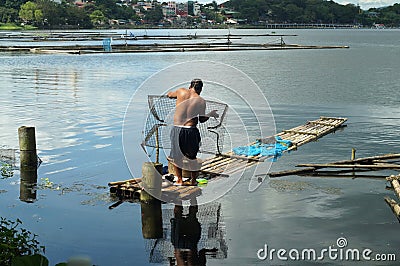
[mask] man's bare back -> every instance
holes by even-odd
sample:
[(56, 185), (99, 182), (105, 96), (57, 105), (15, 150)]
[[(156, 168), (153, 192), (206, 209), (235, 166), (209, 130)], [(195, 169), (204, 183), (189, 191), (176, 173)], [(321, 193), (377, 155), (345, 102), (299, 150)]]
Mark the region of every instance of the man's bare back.
[(177, 99), (176, 104), (176, 108), (174, 116), (174, 125), (181, 126), (196, 126), (198, 123), (199, 117), (204, 117), (205, 113), (206, 105), (206, 101), (193, 90), (181, 88), (176, 91), (176, 97)]

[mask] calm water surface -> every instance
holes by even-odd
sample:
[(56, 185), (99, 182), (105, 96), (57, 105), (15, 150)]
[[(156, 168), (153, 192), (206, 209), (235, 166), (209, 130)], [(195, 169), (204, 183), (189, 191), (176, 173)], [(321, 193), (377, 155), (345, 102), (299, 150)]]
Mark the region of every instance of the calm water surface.
[[(17, 169), (13, 177), (0, 180), (0, 215), (12, 219), (21, 218), (24, 227), (39, 235), (40, 243), (46, 246), (46, 254), (52, 265), (77, 255), (88, 255), (96, 265), (146, 265), (157, 262), (169, 264), (162, 258), (173, 255), (170, 242), (164, 241), (162, 246), (142, 237), (141, 204), (125, 203), (113, 210), (107, 209), (113, 202), (108, 193), (107, 182), (131, 178), (124, 156), (121, 137), (124, 114), (132, 94), (151, 75), (172, 64), (193, 60), (210, 60), (228, 64), (242, 71), (255, 81), (267, 97), (275, 119), (277, 130), (287, 129), (323, 115), (348, 117), (347, 128), (302, 147), (297, 151), (285, 155), (272, 165), (272, 171), (290, 169), (299, 163), (336, 161), (349, 158), (353, 147), (357, 149), (357, 157), (399, 152), (400, 102), (400, 78), (398, 74), (400, 47), (399, 30), (276, 30), (277, 34), (297, 34), (298, 36), (285, 38), (286, 43), (329, 45), (349, 45), (351, 49), (271, 51), (133, 54), (67, 55), (0, 54), (0, 148), (18, 148), (17, 128), (23, 125), (36, 126), (38, 153), (43, 162), (38, 171), (38, 188), (34, 204), (21, 201), (19, 174)], [(328, 178), (288, 176), (266, 182), (254, 193), (247, 192), (250, 176), (244, 176), (233, 190), (204, 210), (200, 220), (205, 238), (210, 224), (215, 223), (216, 209), (220, 208), (218, 247), (227, 249), (214, 258), (208, 256), (207, 265), (289, 264), (278, 259), (262, 261), (257, 258), (257, 251), (266, 244), (271, 248), (297, 249), (312, 248), (319, 250), (334, 245), (339, 237), (346, 237), (349, 248), (370, 249), (377, 253), (395, 253), (400, 261), (399, 224), (384, 201), (383, 196), (394, 196), (393, 192), (385, 190), (385, 180)], [(163, 209), (164, 225), (168, 225), (173, 206), (165, 205)], [(323, 263), (341, 266), (350, 262), (327, 259)], [(208, 242), (203, 239), (200, 245), (212, 245), (212, 234), (208, 233)], [(235, 31), (239, 33), (271, 33), (267, 31)], [(54, 184), (46, 186), (46, 178)], [(291, 262), (307, 265), (311, 262)], [(198, 30), (197, 34), (212, 32)], [(177, 34), (194, 32), (176, 31)]]

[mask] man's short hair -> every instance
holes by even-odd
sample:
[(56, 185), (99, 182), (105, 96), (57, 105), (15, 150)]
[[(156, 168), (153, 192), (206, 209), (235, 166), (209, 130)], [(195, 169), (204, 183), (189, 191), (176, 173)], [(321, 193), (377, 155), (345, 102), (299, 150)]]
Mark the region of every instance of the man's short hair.
[(197, 94), (200, 94), (202, 90), (203, 84), (202, 80), (200, 79), (193, 79), (191, 82), (190, 87), (195, 89), (193, 90), (195, 90)]

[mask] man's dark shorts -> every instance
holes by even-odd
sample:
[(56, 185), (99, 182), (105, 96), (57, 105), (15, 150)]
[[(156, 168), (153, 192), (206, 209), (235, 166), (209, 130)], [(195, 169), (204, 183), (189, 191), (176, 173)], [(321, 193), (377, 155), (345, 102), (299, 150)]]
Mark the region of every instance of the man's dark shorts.
[(177, 161), (181, 161), (184, 156), (192, 160), (196, 159), (198, 151), (199, 151), (201, 138), (200, 133), (197, 127), (174, 126), (171, 130), (170, 136), (171, 140), (171, 150), (170, 157)]

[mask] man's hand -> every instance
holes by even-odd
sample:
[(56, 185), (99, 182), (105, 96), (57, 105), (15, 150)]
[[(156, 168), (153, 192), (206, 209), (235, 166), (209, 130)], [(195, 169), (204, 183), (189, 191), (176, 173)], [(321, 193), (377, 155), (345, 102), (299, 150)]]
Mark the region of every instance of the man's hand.
[(208, 117), (212, 117), (217, 118), (219, 117), (219, 113), (218, 115), (217, 110), (213, 110), (207, 114)]
[(172, 98), (177, 98), (177, 92), (175, 91), (171, 91), (167, 93), (167, 97)]

